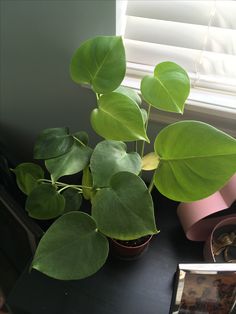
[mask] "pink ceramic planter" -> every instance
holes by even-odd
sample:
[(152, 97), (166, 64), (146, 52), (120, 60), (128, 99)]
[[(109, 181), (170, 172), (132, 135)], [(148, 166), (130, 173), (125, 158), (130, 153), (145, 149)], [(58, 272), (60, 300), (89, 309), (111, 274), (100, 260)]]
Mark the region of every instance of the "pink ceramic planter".
[(234, 215), (226, 215), (223, 217), (210, 218), (209, 216), (215, 213), (220, 212), (230, 207), (236, 199), (236, 174), (230, 180), (223, 188), (212, 195), (208, 197), (201, 200), (189, 203), (181, 203), (178, 207), (177, 211), (180, 221), (185, 232), (187, 238), (194, 241), (204, 241), (208, 238), (212, 231), (214, 227), (224, 219), (236, 216), (236, 212)]

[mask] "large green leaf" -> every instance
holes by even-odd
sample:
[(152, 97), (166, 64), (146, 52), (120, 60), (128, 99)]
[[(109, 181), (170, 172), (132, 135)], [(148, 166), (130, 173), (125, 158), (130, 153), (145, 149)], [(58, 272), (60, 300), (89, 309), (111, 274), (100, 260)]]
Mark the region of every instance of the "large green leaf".
[(62, 195), (58, 193), (56, 189), (53, 185), (45, 184), (41, 184), (35, 188), (29, 195), (26, 201), (26, 209), (30, 217), (38, 219), (51, 219), (57, 217), (62, 214), (63, 214), (65, 206), (65, 199)]
[(95, 148), (93, 153), (91, 157), (90, 166), (92, 174), (93, 179), (93, 183), (95, 187), (104, 187), (109, 185), (110, 179), (115, 173), (123, 171), (131, 172), (135, 174), (139, 174), (141, 170), (141, 160), (140, 155), (134, 152), (130, 153), (125, 152), (127, 148), (125, 143), (118, 141), (109, 141), (101, 141)]
[[(120, 86), (114, 91), (116, 92), (125, 95), (129, 97), (134, 101), (140, 106), (141, 106), (142, 102), (141, 98), (137, 92), (134, 89), (122, 86)], [(147, 112), (144, 108), (140, 108), (141, 110), (142, 115), (144, 123), (145, 124), (147, 120)]]
[(162, 62), (155, 67), (154, 76), (148, 76), (144, 77), (141, 83), (141, 91), (144, 99), (151, 105), (158, 109), (166, 111), (179, 113), (183, 113), (184, 109), (184, 105), (190, 91), (190, 83), (189, 78), (186, 72), (178, 65), (172, 62)]
[(42, 131), (39, 135), (36, 141), (34, 148), (34, 158), (37, 159), (47, 159), (57, 157), (64, 154), (70, 150), (74, 142), (73, 136), (69, 134), (69, 132), (68, 128), (50, 128)]
[(205, 123), (193, 121), (183, 121), (171, 125), (165, 128), (160, 132), (155, 141), (155, 150), (160, 158), (160, 162), (155, 175), (155, 184), (159, 191), (170, 199), (187, 202), (194, 201), (206, 197), (210, 195), (222, 187), (236, 171), (236, 140), (228, 135)]
[(65, 175), (71, 175), (79, 172), (85, 168), (88, 165), (92, 151), (92, 149), (87, 146), (83, 145), (82, 146), (79, 142), (75, 141), (71, 149), (66, 153), (61, 156), (54, 158), (49, 159), (45, 161), (46, 168), (47, 168), (50, 173), (53, 180), (56, 181), (61, 177)]
[(154, 216), (154, 210), (151, 196), (145, 184), (140, 177), (128, 172), (118, 172), (111, 179), (109, 187), (98, 190), (92, 201), (92, 215), (97, 222), (98, 228), (104, 234), (112, 238), (123, 240), (132, 240), (143, 236), (157, 233)]
[(22, 163), (16, 167), (13, 171), (14, 172), (16, 176), (16, 180), (17, 184), (20, 189), (24, 194), (29, 195), (32, 190), (39, 184), (37, 180), (45, 178), (44, 177), (44, 172), (40, 166), (36, 164), (32, 163)]
[(86, 83), (90, 84), (95, 92), (102, 94), (112, 91), (118, 87), (124, 78), (126, 68), (125, 51), (121, 37), (111, 36), (99, 36), (85, 41), (75, 53), (72, 58), (70, 69), (72, 79), (77, 83), (83, 84)]
[(149, 141), (146, 132), (143, 118), (142, 113), (138, 105), (129, 97), (125, 95), (114, 92), (107, 94), (103, 95), (99, 100), (99, 108), (92, 110), (91, 120), (91, 124), (94, 129), (98, 134), (106, 139), (125, 141), (142, 140)]
[(103, 265), (107, 259), (108, 251), (108, 241), (105, 236), (104, 236), (97, 231), (96, 223), (92, 217), (82, 212), (71, 212), (62, 216), (53, 223), (42, 238), (37, 249), (32, 263), (32, 267), (51, 277), (62, 280), (73, 280), (85, 278), (97, 272)]
[(134, 101), (140, 106), (141, 106), (142, 102), (142, 101), (139, 95), (134, 89), (122, 86), (119, 86), (115, 91), (115, 92), (125, 95), (129, 97)]

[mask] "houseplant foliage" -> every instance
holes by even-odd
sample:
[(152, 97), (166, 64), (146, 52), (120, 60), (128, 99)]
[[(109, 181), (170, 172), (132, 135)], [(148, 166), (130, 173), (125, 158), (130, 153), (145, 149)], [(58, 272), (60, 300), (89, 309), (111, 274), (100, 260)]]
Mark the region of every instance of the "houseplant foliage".
[[(162, 110), (182, 114), (190, 88), (188, 74), (178, 65), (171, 62), (164, 62), (157, 65), (152, 76), (147, 76), (142, 79), (140, 87), (141, 96), (134, 91), (120, 85), (124, 77), (126, 68), (125, 51), (121, 37), (110, 36), (91, 38), (82, 44), (72, 57), (70, 71), (73, 81), (79, 84), (89, 84), (96, 97), (96, 104), (91, 114), (91, 124), (95, 132), (101, 136), (101, 141), (92, 149), (88, 143), (88, 135), (82, 130), (72, 134), (67, 127), (45, 129), (41, 132), (35, 143), (34, 156), (35, 160), (43, 160), (45, 167), (41, 167), (38, 163), (22, 163), (13, 170), (19, 187), (27, 196), (26, 209), (30, 217), (41, 219), (56, 219), (41, 239), (32, 263), (32, 267), (54, 278), (65, 280), (84, 278), (94, 273), (105, 263), (109, 249), (107, 237), (122, 240), (132, 240), (140, 237), (157, 233), (151, 192), (154, 186), (165, 196), (174, 200), (188, 202), (206, 197), (222, 187), (236, 171), (236, 140), (228, 135), (205, 123), (194, 121), (183, 121), (168, 126), (158, 133), (154, 143), (150, 143), (148, 135), (148, 123), (151, 110)], [(77, 184), (66, 183), (67, 175), (76, 175), (82, 172), (82, 181)], [(80, 208), (83, 197), (91, 202), (91, 214), (86, 214)], [(141, 177), (144, 171), (152, 171), (153, 177), (148, 187)], [(134, 149), (127, 149), (126, 142), (133, 142)], [(151, 153), (144, 155), (145, 143)], [(143, 100), (147, 105), (144, 109)]]

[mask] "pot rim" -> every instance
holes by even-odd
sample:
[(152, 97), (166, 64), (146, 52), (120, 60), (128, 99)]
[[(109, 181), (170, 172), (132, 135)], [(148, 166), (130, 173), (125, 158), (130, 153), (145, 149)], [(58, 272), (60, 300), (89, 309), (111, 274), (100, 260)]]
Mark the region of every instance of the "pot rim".
[(111, 238), (109, 239), (119, 246), (123, 248), (127, 248), (133, 250), (140, 248), (144, 246), (150, 242), (150, 241), (153, 237), (153, 235), (147, 235), (149, 238), (143, 243), (137, 246), (127, 246), (118, 242), (119, 240)]

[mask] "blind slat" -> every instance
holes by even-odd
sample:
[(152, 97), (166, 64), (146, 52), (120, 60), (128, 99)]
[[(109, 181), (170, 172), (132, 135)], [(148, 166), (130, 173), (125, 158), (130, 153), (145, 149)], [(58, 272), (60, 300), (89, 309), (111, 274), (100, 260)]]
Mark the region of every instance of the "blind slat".
[(216, 88), (228, 92), (236, 93), (236, 1), (192, 1), (188, 0), (182, 1), (174, 0), (170, 1), (128, 0), (126, 15), (126, 26), (124, 35), (127, 59), (133, 64), (140, 64), (141, 67), (153, 67), (157, 64), (163, 61), (172, 61), (177, 63), (187, 70), (195, 86), (213, 89)]
[(236, 53), (236, 30), (218, 28), (212, 27), (208, 30), (207, 26), (174, 22), (136, 17), (127, 17), (127, 24), (125, 34), (125, 38), (146, 42), (149, 42), (180, 47), (184, 47), (192, 49), (201, 50), (203, 46), (206, 36), (208, 36), (204, 50), (209, 51), (214, 51), (219, 53), (234, 54)]
[(129, 16), (143, 17), (151, 19), (162, 20), (191, 24), (204, 25), (208, 25), (209, 20), (209, 16), (212, 10), (216, 9), (215, 16), (211, 26), (218, 27), (236, 29), (236, 2), (228, 1), (155, 1), (147, 1), (129, 1), (128, 4), (126, 14)]
[(204, 83), (205, 86), (207, 81), (211, 82), (212, 87), (214, 81), (217, 86), (217, 89), (234, 90), (236, 91), (236, 56), (230, 55), (225, 56), (221, 54), (208, 52), (204, 53), (201, 64), (198, 65), (198, 75), (196, 72), (196, 61), (201, 53), (200, 51), (182, 48), (142, 42), (131, 40), (125, 40), (126, 54), (127, 61), (130, 62), (142, 65), (146, 65), (150, 66), (150, 69), (160, 62), (169, 61), (176, 62), (188, 71), (189, 74), (192, 79), (192, 83), (200, 79), (199, 85)]

